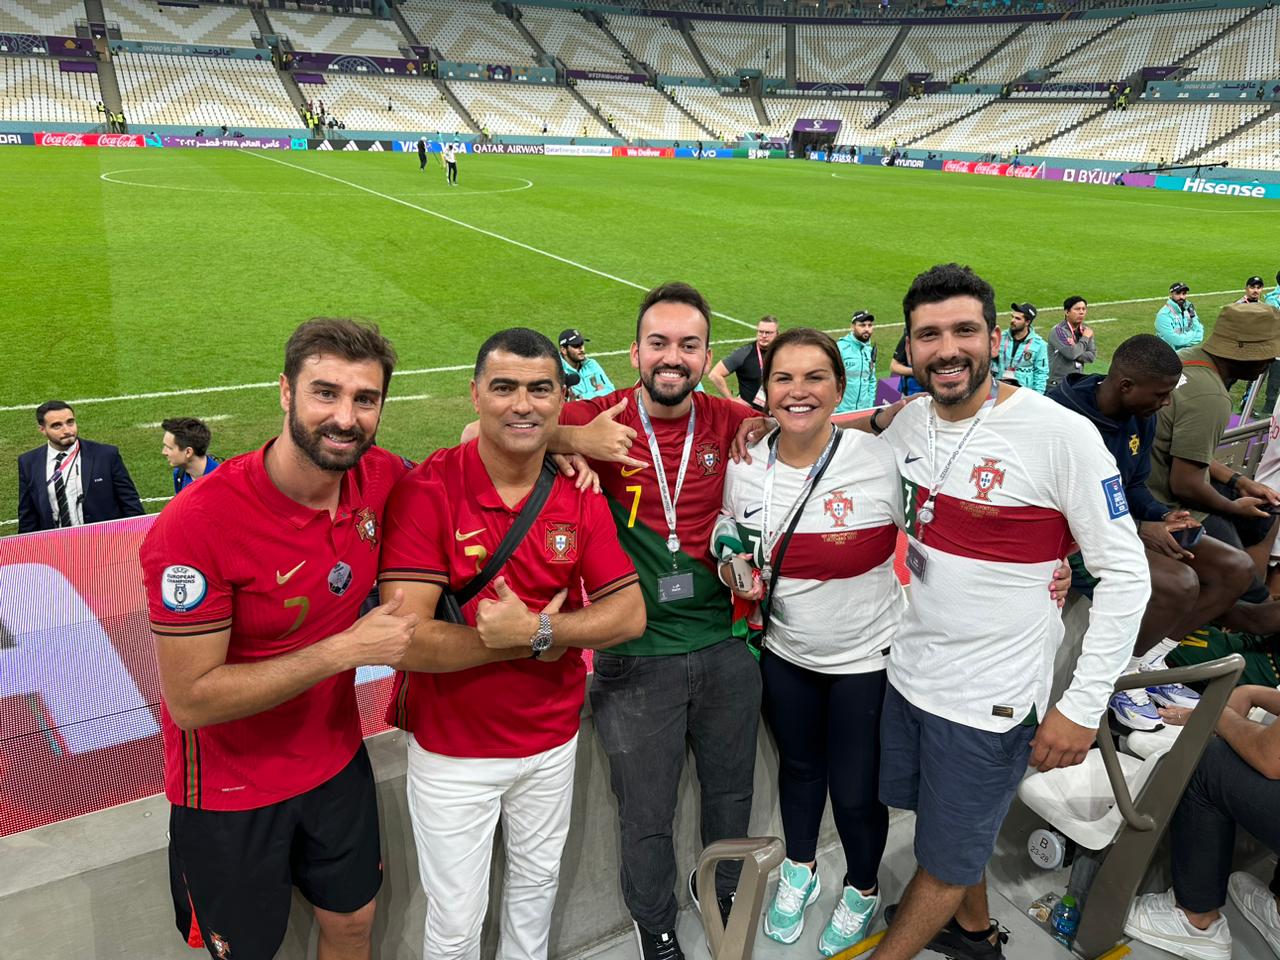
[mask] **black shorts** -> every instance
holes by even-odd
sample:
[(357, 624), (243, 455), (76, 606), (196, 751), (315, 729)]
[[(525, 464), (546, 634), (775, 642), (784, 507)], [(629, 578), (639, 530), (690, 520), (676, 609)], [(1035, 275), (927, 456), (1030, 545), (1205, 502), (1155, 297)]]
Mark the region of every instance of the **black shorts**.
[(240, 960), (269, 960), (277, 953), (286, 933), (294, 885), (316, 907), (337, 913), (353, 913), (374, 899), (383, 879), (375, 785), (368, 755), (363, 745), (352, 760), (339, 774), (308, 792), (273, 805), (246, 811), (210, 811), (173, 805), (170, 822), (170, 876), (178, 930), (188, 942), (198, 945), (197, 932), (213, 957)]

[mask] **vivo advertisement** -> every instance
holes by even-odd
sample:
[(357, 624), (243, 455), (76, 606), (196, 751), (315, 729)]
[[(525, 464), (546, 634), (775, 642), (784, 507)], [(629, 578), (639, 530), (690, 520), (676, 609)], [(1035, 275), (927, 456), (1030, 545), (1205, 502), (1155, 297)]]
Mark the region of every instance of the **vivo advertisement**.
[[(159, 722), (159, 682), (137, 554), (154, 515), (89, 526), (0, 539), (0, 837), (163, 792), (163, 758)], [(386, 729), (381, 717), (390, 691), (390, 669), (368, 667), (357, 674), (358, 696), (365, 736)]]

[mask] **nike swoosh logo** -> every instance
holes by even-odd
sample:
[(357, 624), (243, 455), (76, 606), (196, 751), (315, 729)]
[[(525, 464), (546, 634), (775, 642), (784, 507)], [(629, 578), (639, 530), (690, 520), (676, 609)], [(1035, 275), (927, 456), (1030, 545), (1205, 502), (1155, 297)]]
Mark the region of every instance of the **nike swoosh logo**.
[(904, 464), (908, 465), (922, 459), (922, 456), (914, 456), (914, 457), (909, 454), (907, 454), (904, 459)]
[(762, 506), (756, 508), (753, 510), (744, 510), (744, 519), (749, 518), (762, 509)]
[(293, 575), (305, 565), (306, 561), (305, 560), (283, 575), (277, 570), (276, 573), (276, 580), (278, 585), (285, 585)]
[(623, 467), (620, 471), (622, 477), (630, 477), (647, 468), (648, 465), (644, 465), (639, 467), (631, 468)]
[(459, 530), (455, 530), (455, 539), (460, 542), (471, 538), (483, 532), (486, 528), (480, 528), (471, 532), (464, 534)]

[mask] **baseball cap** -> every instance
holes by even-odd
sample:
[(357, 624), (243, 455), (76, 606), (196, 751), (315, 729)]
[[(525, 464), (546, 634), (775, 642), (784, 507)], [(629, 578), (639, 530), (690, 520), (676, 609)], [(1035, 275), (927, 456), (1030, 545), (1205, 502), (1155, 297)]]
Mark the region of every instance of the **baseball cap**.
[(1280, 356), (1280, 310), (1262, 302), (1225, 305), (1219, 313), (1213, 332), (1203, 344), (1203, 349), (1214, 356), (1244, 361), (1273, 359)]
[(1246, 287), (1251, 287), (1256, 286), (1261, 287), (1265, 285), (1264, 280), (1259, 276), (1254, 275), (1250, 277), (1246, 282)]
[(1037, 308), (1032, 304), (1028, 302), (1020, 303), (1014, 302), (1010, 305), (1012, 310), (1023, 314), (1028, 322), (1034, 322), (1038, 314)]
[(875, 315), (866, 310), (861, 310), (854, 313), (850, 320), (851, 325), (861, 322), (875, 322)]
[(1179, 282), (1175, 282), (1170, 285), (1169, 291), (1170, 293), (1189, 292), (1190, 288), (1185, 283)]
[(559, 336), (558, 343), (560, 347), (569, 346), (578, 347), (589, 341), (576, 329), (570, 329), (562, 330)]

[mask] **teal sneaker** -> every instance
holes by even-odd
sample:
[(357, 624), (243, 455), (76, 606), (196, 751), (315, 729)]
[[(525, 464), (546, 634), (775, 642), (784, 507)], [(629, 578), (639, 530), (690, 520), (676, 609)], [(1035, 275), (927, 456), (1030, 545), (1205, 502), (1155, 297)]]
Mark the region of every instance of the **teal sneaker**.
[(804, 909), (816, 900), (820, 893), (820, 881), (815, 871), (808, 867), (785, 858), (774, 899), (765, 915), (764, 928), (765, 935), (779, 943), (792, 944), (799, 938), (803, 929)]
[(855, 887), (845, 886), (840, 900), (837, 904), (832, 917), (822, 933), (819, 944), (819, 950), (825, 957), (833, 957), (863, 940), (869, 929), (873, 918), (879, 906), (879, 895), (864, 896)]

